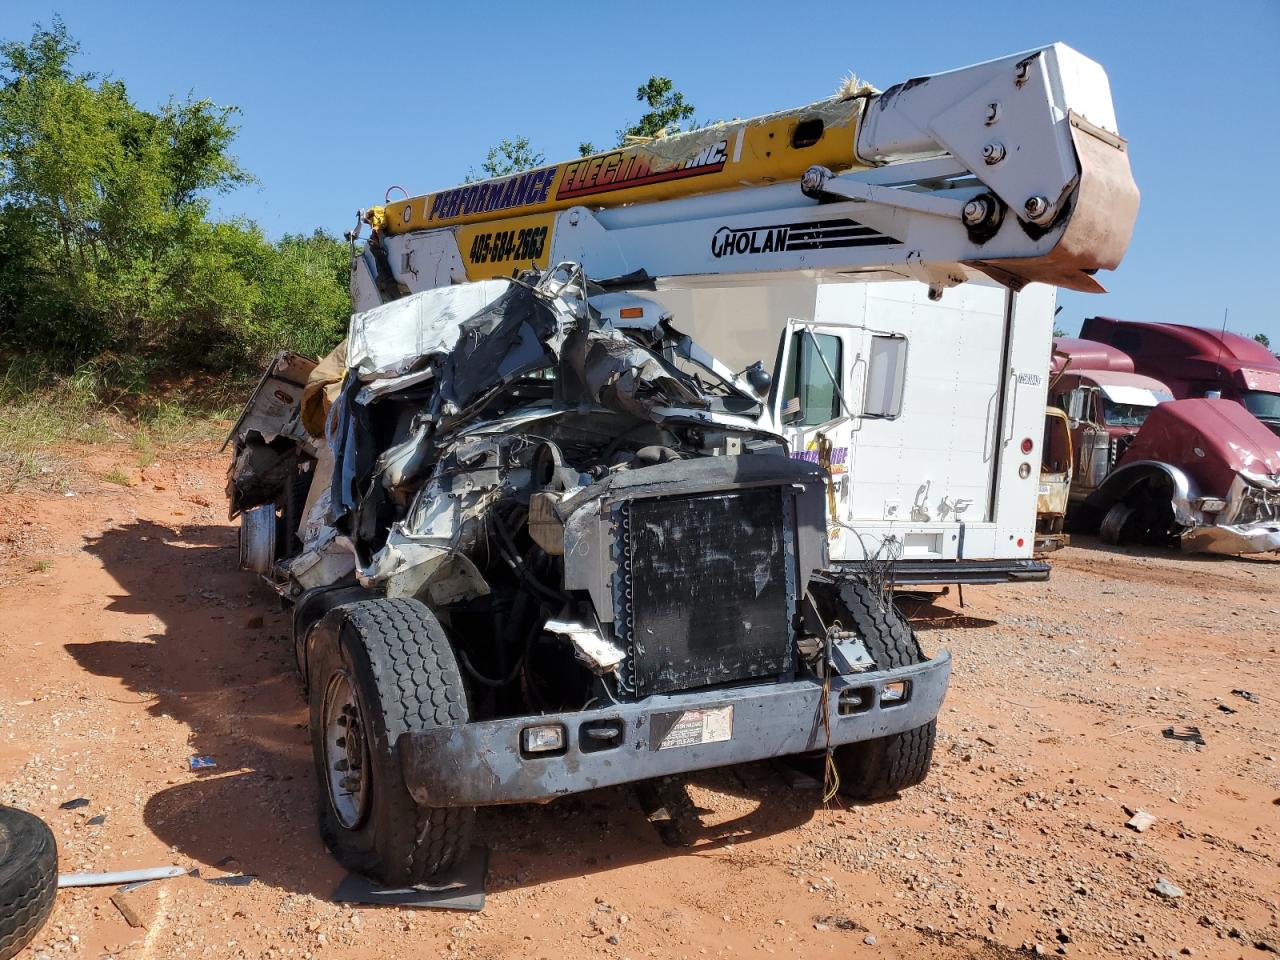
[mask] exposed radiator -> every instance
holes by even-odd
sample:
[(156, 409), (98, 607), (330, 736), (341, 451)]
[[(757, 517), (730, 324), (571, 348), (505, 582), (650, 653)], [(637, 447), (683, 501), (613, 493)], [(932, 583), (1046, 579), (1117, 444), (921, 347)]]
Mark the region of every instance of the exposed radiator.
[(790, 494), (777, 486), (693, 497), (638, 499), (616, 504), (618, 573), (614, 591), (618, 632), (628, 652), (623, 675), (636, 696), (696, 688), (726, 682), (788, 673), (793, 665), (792, 621), (796, 606), (794, 530)]

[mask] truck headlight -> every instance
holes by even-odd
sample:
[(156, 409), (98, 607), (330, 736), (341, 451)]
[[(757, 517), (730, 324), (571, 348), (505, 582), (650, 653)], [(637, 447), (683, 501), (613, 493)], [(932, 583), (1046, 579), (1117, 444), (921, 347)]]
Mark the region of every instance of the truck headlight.
[(1193, 506), (1198, 510), (1208, 513), (1217, 513), (1222, 511), (1226, 508), (1227, 504), (1225, 500), (1220, 498), (1206, 497), (1200, 497), (1193, 501)]
[(880, 701), (882, 705), (901, 702), (905, 701), (908, 697), (910, 687), (908, 681), (893, 681), (883, 685), (880, 692)]
[(521, 746), (522, 752), (527, 754), (546, 753), (553, 753), (563, 751), (565, 746), (565, 730), (562, 724), (556, 723), (529, 727), (521, 730)]

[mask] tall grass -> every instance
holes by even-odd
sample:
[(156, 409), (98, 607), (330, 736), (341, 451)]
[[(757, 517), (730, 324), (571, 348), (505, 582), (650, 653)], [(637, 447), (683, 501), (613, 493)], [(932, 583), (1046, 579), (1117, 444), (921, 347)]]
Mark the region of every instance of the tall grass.
[(22, 485), (57, 491), (69, 488), (75, 474), (74, 449), (76, 445), (122, 443), (132, 447), (138, 467), (152, 463), (162, 451), (220, 440), (229, 420), (238, 413), (237, 399), (246, 398), (249, 390), (242, 381), (150, 383), (138, 373), (142, 366), (109, 355), (58, 376), (37, 356), (10, 359), (0, 379), (0, 491), (10, 491)]

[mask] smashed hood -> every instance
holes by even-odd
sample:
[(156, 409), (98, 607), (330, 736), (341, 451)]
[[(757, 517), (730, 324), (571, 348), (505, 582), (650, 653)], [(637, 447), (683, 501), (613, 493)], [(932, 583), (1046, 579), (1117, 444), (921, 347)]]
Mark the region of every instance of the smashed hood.
[(513, 285), (508, 280), (490, 280), (424, 291), (391, 301), (369, 310), (352, 314), (347, 344), (347, 368), (364, 383), (400, 377), (420, 369), (431, 356), (448, 353), (455, 347), (463, 322), (502, 296)]
[(591, 400), (614, 411), (629, 414), (641, 419), (655, 419), (655, 408), (676, 406), (705, 408), (709, 405), (696, 388), (667, 369), (654, 354), (616, 330), (590, 330), (571, 334), (564, 346), (563, 357)]
[(556, 290), (547, 283), (548, 273), (538, 285), (503, 280), (461, 285), (418, 293), (353, 316), (348, 340), (348, 369), (366, 388), (364, 400), (372, 400), (438, 376), (439, 415), (453, 417), (500, 393), (504, 387), (540, 369), (554, 372), (563, 401), (574, 404), (586, 399), (612, 411), (658, 422), (673, 408), (705, 411), (710, 405), (697, 380), (664, 361), (658, 352), (623, 332), (601, 324), (599, 315), (574, 294), (580, 289), (566, 285)]
[(1280, 439), (1236, 402), (1218, 399), (1193, 398), (1162, 403), (1149, 413), (1134, 441), (1129, 445), (1120, 461), (1121, 465), (1141, 460), (1158, 460), (1181, 466), (1206, 489), (1227, 490), (1236, 473), (1243, 472), (1265, 477), (1280, 475)]

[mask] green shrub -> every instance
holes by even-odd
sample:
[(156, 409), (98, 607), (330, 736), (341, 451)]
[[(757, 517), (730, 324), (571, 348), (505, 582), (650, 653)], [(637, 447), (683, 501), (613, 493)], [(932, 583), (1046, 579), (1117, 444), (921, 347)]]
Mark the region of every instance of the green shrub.
[(155, 376), (193, 370), (246, 373), (282, 347), (320, 356), (341, 338), (350, 309), (347, 244), (321, 231), (271, 242), (254, 223), (242, 220), (215, 222), (208, 217), (210, 198), (253, 180), (230, 153), (237, 110), (204, 100), (172, 101), (151, 112), (132, 103), (123, 82), (72, 71), (78, 48), (58, 19), (49, 29), (37, 28), (30, 41), (0, 43), (0, 349), (17, 357), (8, 373), (27, 391), (35, 383), (71, 380), (103, 401), (137, 392)]

